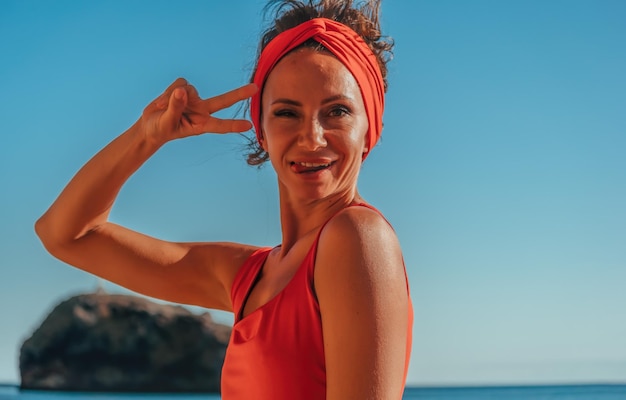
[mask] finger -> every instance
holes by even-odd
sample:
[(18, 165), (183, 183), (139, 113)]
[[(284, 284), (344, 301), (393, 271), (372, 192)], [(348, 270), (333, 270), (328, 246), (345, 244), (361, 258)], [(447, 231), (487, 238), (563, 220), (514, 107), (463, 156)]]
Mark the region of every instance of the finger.
[(250, 130), (252, 126), (251, 122), (246, 120), (240, 119), (228, 119), (210, 118), (210, 120), (205, 123), (197, 134), (206, 133), (216, 133), (220, 134), (227, 133), (237, 133), (244, 132)]
[(187, 106), (189, 110), (186, 110), (186, 112), (194, 112), (204, 114), (210, 114), (203, 105), (203, 100), (199, 96), (197, 89), (193, 86), (188, 84), (183, 87), (187, 92)]
[(164, 91), (164, 95), (168, 97), (175, 88), (184, 86), (188, 85), (188, 84), (187, 80), (181, 77), (179, 77), (172, 83), (168, 86), (168, 88)]
[(170, 94), (168, 106), (166, 110), (163, 115), (164, 121), (167, 126), (171, 129), (177, 128), (182, 115), (187, 103), (187, 93), (185, 88), (175, 87)]
[(223, 109), (229, 107), (238, 102), (248, 98), (255, 94), (259, 90), (255, 84), (251, 83), (214, 97), (204, 100), (203, 104), (207, 112), (212, 113)]
[(153, 103), (159, 108), (165, 108), (169, 101), (171, 95), (174, 89), (178, 87), (183, 87), (189, 84), (186, 79), (179, 77), (167, 87), (165, 91), (161, 95), (155, 99)]
[(186, 84), (185, 87), (186, 90), (189, 95), (189, 98), (200, 98), (197, 90), (194, 86), (190, 84)]

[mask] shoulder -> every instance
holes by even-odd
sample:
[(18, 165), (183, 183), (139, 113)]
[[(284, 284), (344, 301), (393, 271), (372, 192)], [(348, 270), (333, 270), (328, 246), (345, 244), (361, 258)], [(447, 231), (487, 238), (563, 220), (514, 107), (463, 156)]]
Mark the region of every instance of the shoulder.
[(345, 280), (372, 280), (371, 284), (376, 285), (380, 282), (390, 279), (403, 283), (405, 282), (405, 271), (401, 248), (395, 232), (392, 227), (380, 213), (368, 207), (354, 206), (342, 210), (327, 223), (320, 235), (315, 270), (316, 286), (328, 284), (341, 284), (336, 279)]
[(340, 212), (331, 219), (324, 228), (320, 236), (320, 248), (329, 250), (340, 249), (343, 251), (356, 250), (366, 253), (386, 249), (401, 252), (396, 234), (389, 222), (384, 218), (380, 212), (365, 206), (352, 206), (345, 209)]
[(196, 259), (197, 265), (202, 265), (218, 278), (228, 288), (231, 286), (236, 276), (247, 262), (254, 261), (255, 257), (262, 256), (267, 248), (237, 243), (223, 242), (209, 243), (202, 244), (197, 247)]
[(318, 246), (314, 274), (314, 285), (321, 315), (327, 377), (328, 398), (366, 398), (365, 390), (370, 399), (376, 392), (376, 398), (398, 398), (395, 394), (401, 391), (408, 352), (407, 344), (410, 321), (410, 302), (402, 255), (395, 232), (382, 215), (375, 211), (364, 207), (349, 207), (332, 218), (322, 230)]
[[(193, 243), (187, 244), (188, 248), (187, 255), (178, 262), (177, 275), (182, 275), (188, 270), (186, 286), (187, 295), (196, 294), (193, 304), (209, 308), (215, 308), (230, 311), (232, 307), (231, 300), (231, 291), (234, 283), (243, 266), (257, 254), (262, 253), (263, 248), (244, 244), (225, 242), (215, 242), (211, 243)], [(196, 288), (195, 292), (192, 288)]]

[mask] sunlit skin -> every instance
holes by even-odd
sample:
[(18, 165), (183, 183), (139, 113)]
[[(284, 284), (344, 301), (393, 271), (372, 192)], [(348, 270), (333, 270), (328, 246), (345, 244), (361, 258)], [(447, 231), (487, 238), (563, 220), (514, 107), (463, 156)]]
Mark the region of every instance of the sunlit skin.
[[(250, 293), (242, 313), (244, 317), (265, 304), (288, 284), (316, 237), (320, 233), (313, 278), (322, 322), (326, 372), (327, 400), (360, 399), (399, 399), (402, 391), (407, 335), (408, 296), (401, 250), (393, 230), (380, 214), (368, 208), (346, 206), (363, 201), (357, 191), (357, 181), (365, 147), (367, 119), (358, 85), (347, 69), (330, 54), (303, 49), (292, 53), (279, 62), (266, 81), (262, 102), (263, 147), (268, 151), (278, 179), (282, 241), (268, 256), (259, 280)], [(194, 87), (178, 78), (166, 91), (147, 106), (139, 120), (86, 163), (36, 224), (37, 233), (50, 253), (69, 264), (137, 292), (163, 300), (231, 311), (231, 286), (242, 264), (259, 247), (240, 243), (214, 242), (177, 243), (153, 238), (109, 221), (109, 214), (119, 191), (128, 178), (163, 145), (170, 141), (204, 133), (242, 132), (251, 128), (249, 121), (214, 118), (212, 114), (256, 93), (258, 88), (251, 84), (208, 99), (202, 99)], [(212, 230), (210, 220), (202, 224)]]
[(282, 199), (302, 211), (309, 212), (308, 208), (323, 202), (325, 208), (331, 203), (350, 204), (357, 196), (356, 185), (365, 147), (365, 140), (368, 124), (366, 112), (358, 84), (348, 69), (331, 54), (304, 48), (285, 56), (270, 73), (262, 92), (262, 145), (269, 154), (278, 178)]
[(267, 78), (262, 94), (262, 146), (270, 155), (270, 160), (277, 174), (280, 202), (282, 241), (271, 253), (264, 266), (264, 273), (246, 303), (245, 316), (271, 299), (289, 282), (312, 243), (320, 226), (332, 216), (352, 203), (364, 201), (357, 193), (357, 181), (365, 147), (365, 140), (368, 124), (362, 97), (357, 82), (347, 68), (330, 53), (303, 48), (289, 54), (279, 61)]
[(266, 261), (263, 275), (248, 299), (245, 315), (264, 304), (290, 281), (323, 222), (333, 217), (322, 233), (317, 254), (314, 281), (321, 312), (326, 358), (328, 399), (365, 398), (388, 399), (400, 398), (407, 323), (407, 298), (401, 252), (394, 232), (379, 214), (361, 207), (345, 208), (351, 204), (364, 202), (357, 190), (357, 180), (366, 148), (367, 117), (358, 84), (347, 68), (331, 54), (303, 48), (287, 55), (276, 65), (268, 77), (262, 93), (262, 146), (268, 152), (277, 175), (280, 198), (282, 244), (274, 249)]

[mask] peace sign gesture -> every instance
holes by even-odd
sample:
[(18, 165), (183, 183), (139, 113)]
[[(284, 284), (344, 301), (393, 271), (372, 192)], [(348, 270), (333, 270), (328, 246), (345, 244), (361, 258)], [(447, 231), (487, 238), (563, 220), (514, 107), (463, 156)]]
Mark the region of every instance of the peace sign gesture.
[(220, 119), (212, 116), (213, 113), (226, 108), (253, 95), (259, 89), (253, 84), (249, 84), (217, 96), (206, 99), (200, 98), (196, 89), (183, 78), (178, 78), (158, 97), (144, 109), (140, 122), (140, 126), (145, 136), (161, 144), (172, 140), (205, 133), (218, 133), (243, 132), (251, 129), (252, 125), (249, 121), (240, 119)]

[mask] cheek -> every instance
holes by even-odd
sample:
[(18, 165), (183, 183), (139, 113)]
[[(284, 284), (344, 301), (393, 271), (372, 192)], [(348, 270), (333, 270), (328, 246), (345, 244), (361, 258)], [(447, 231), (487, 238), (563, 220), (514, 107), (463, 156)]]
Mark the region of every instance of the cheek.
[(364, 119), (357, 122), (353, 128), (350, 138), (351, 145), (360, 150), (364, 152), (368, 151), (367, 147), (368, 137), (368, 120)]

